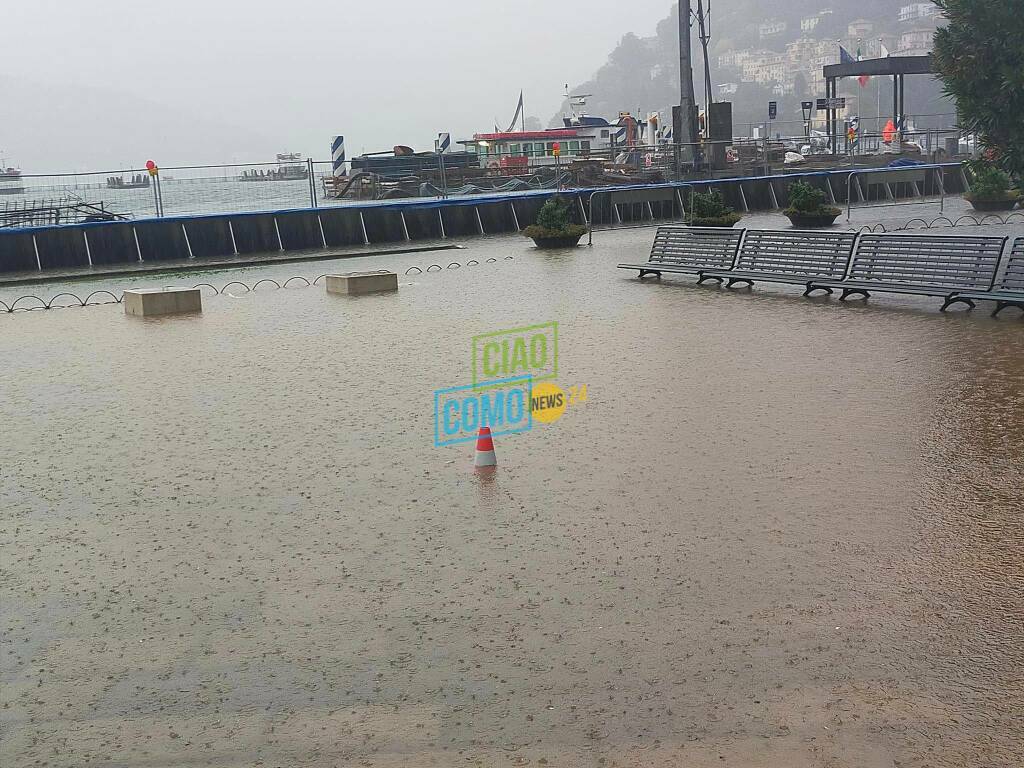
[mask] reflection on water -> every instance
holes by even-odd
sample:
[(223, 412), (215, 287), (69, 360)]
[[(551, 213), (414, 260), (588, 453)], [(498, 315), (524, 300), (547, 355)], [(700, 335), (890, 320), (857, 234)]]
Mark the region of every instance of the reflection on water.
[[(1024, 508), (1024, 356), (1019, 340), (1010, 338), (1007, 348), (980, 347), (967, 356), (954, 353), (944, 391), (937, 398), (923, 457), (926, 530), (920, 559), (916, 565), (933, 590), (929, 597), (935, 608), (930, 618), (935, 631), (949, 635), (952, 646), (958, 649), (955, 672), (977, 680), (1009, 675), (1017, 683), (1010, 687), (1011, 698), (977, 715), (989, 719), (995, 712), (1024, 710), (1024, 534), (1021, 527), (1021, 513)], [(976, 696), (985, 697), (983, 686), (974, 685)]]

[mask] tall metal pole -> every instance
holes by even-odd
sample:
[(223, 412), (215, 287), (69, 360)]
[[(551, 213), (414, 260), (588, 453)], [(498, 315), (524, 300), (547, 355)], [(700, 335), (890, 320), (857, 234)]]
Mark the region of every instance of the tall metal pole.
[(676, 142), (684, 145), (693, 143), (695, 138), (694, 113), (695, 98), (694, 93), (690, 36), (691, 0), (679, 0), (678, 7), (678, 16), (680, 63), (680, 84), (681, 130)]
[(704, 92), (705, 102), (706, 126), (710, 128), (710, 105), (713, 101), (713, 97), (708, 52), (708, 48), (711, 37), (711, 0), (707, 0), (707, 7), (705, 12), (704, 0), (698, 0), (697, 15), (699, 34), (702, 50), (705, 87)]

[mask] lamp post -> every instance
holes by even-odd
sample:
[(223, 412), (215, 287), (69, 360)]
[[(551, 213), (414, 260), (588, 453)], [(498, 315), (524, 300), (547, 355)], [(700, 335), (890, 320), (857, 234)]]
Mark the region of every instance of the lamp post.
[(678, 128), (674, 136), (676, 143), (683, 145), (692, 144), (695, 140), (694, 109), (695, 101), (693, 83), (690, 36), (691, 0), (681, 0), (678, 5), (680, 95), (680, 126), (674, 126), (674, 131)]

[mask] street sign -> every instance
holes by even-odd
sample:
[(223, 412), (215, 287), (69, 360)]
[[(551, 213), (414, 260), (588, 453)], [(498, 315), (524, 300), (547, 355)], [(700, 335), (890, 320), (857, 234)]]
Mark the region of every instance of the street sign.
[(818, 98), (816, 102), (816, 109), (820, 111), (831, 109), (844, 109), (846, 105), (845, 97), (835, 97), (833, 98)]
[(446, 152), (450, 147), (450, 133), (444, 132), (439, 133), (438, 144), (438, 152), (442, 154)]
[(770, 101), (768, 105), (768, 109), (769, 119), (774, 120), (777, 116), (777, 101)]

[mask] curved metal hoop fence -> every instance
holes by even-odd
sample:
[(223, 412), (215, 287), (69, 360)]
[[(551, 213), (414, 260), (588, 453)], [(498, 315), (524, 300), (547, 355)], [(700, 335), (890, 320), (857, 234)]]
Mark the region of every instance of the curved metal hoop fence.
[[(0, 300), (0, 310), (8, 314), (20, 311), (32, 311), (115, 304), (123, 303), (123, 294), (117, 295), (106, 289), (91, 291), (84, 299), (72, 292), (63, 291), (45, 300), (34, 294), (22, 295), (10, 303)], [(192, 287), (198, 289), (209, 289), (213, 295), (232, 295), (228, 289), (236, 289), (240, 293), (256, 292), (261, 287), (272, 290), (280, 290), (292, 287), (292, 283), (297, 283), (296, 288), (312, 287), (328, 276), (322, 274), (311, 280), (304, 276), (292, 276), (281, 282), (271, 278), (261, 278), (251, 285), (237, 280), (230, 281), (219, 288), (211, 283), (205, 282), (196, 284)], [(471, 259), (464, 264), (457, 262), (449, 262), (445, 268), (438, 264), (432, 264), (425, 267), (412, 266), (405, 270), (405, 275), (454, 270), (462, 267), (478, 266), (482, 263), (496, 263), (500, 261), (513, 261), (515, 257), (507, 256), (503, 259), (489, 258), (482, 262)], [(64, 296), (74, 301), (57, 303)], [(92, 300), (103, 296), (109, 297), (105, 300)]]

